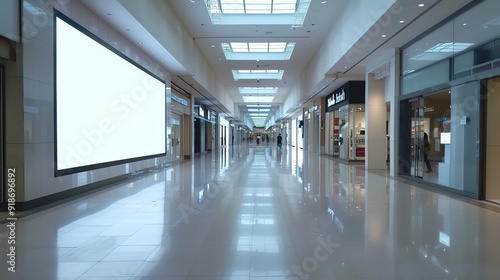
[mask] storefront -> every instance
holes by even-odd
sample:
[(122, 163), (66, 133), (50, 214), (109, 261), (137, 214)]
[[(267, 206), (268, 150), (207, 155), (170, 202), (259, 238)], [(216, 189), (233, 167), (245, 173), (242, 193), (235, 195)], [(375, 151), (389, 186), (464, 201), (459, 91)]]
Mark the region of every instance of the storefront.
[[(210, 151), (214, 150), (215, 146), (215, 131), (217, 115), (215, 111), (212, 110), (200, 102), (195, 99), (194, 112), (194, 150), (195, 154), (203, 154)], [(227, 140), (227, 137), (224, 137), (224, 144)], [(225, 130), (226, 134), (227, 136), (227, 130)]]
[(325, 133), (325, 153), (331, 155), (348, 160), (364, 160), (365, 154), (365, 81), (349, 81), (336, 90), (331, 94), (326, 96)]
[[(500, 32), (493, 24), (498, 17), (496, 10), (498, 2), (494, 0), (488, 0), (475, 3), (463, 11), (402, 48), (401, 55), (402, 71), (400, 105), (399, 174), (404, 177), (422, 182), (430, 186), (443, 189), (477, 199), (484, 199), (500, 204), (500, 186), (496, 183), (500, 178), (496, 170), (500, 160), (498, 128), (496, 124), (500, 116), (497, 109), (500, 105)], [(478, 19), (471, 23), (470, 18)]]
[(185, 145), (190, 142), (184, 140), (185, 138), (189, 139), (188, 135), (190, 127), (190, 101), (189, 95), (174, 85), (172, 85), (171, 100), (171, 114), (168, 119), (167, 134), (167, 153), (171, 155), (172, 161), (183, 159), (188, 154)]

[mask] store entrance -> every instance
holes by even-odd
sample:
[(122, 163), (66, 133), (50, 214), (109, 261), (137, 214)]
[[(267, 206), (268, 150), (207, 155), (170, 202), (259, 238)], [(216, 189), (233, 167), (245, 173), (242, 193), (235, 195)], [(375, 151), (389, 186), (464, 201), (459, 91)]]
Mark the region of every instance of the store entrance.
[(171, 135), (172, 161), (179, 160), (181, 156), (181, 146), (183, 142), (182, 140), (181, 127), (181, 116), (177, 114), (173, 113), (171, 114), (172, 124)]
[(423, 154), (421, 152), (422, 141), (424, 133), (428, 127), (426, 120), (424, 116), (424, 100), (423, 96), (418, 98), (410, 101), (411, 115), (411, 137), (410, 141), (411, 169), (411, 176), (422, 178), (424, 170), (423, 166), (424, 162)]
[(449, 89), (410, 100), (411, 116), (411, 136), (410, 140), (411, 168), (411, 175), (425, 180), (434, 183), (446, 186), (450, 185), (450, 163), (451, 148), (450, 144), (451, 134), (450, 130), (451, 122), (451, 96)]

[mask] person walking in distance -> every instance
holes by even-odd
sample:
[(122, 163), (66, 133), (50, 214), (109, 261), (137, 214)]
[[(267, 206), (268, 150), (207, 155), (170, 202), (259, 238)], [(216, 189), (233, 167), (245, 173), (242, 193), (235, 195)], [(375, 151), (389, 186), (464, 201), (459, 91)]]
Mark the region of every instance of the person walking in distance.
[(279, 135), (277, 137), (277, 145), (280, 150), (281, 150), (282, 142), (282, 137), (280, 132)]

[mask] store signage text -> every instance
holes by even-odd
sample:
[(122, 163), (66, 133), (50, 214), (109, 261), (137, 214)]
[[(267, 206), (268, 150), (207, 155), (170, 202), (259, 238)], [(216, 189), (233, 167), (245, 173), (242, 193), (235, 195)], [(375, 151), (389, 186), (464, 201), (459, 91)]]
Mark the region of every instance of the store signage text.
[(330, 107), (341, 102), (345, 100), (346, 98), (345, 90), (343, 88), (342, 91), (334, 94), (330, 97), (328, 98), (327, 102), (327, 106)]

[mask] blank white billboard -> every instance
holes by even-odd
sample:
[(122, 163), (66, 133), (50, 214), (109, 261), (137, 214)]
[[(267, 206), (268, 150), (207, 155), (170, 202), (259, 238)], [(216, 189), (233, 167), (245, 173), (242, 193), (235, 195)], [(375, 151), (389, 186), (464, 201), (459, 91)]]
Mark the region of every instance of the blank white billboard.
[(166, 155), (166, 100), (165, 82), (156, 77), (59, 12), (55, 12), (55, 19), (55, 138), (56, 176), (78, 172), (149, 158)]

